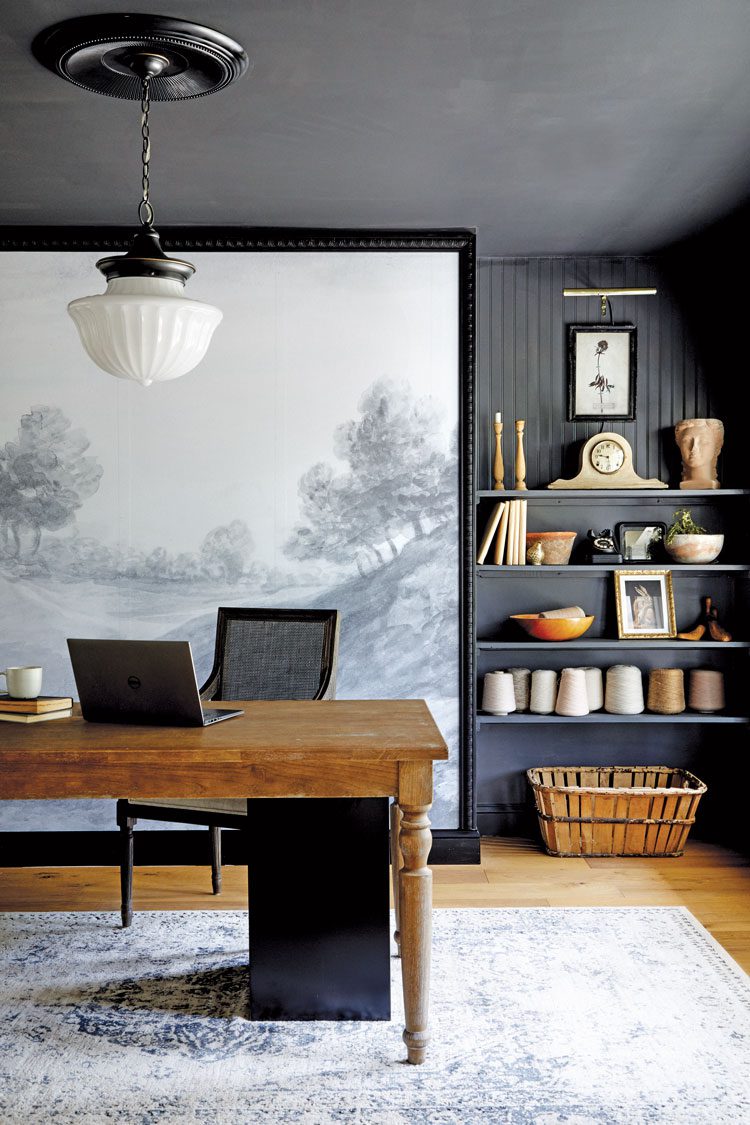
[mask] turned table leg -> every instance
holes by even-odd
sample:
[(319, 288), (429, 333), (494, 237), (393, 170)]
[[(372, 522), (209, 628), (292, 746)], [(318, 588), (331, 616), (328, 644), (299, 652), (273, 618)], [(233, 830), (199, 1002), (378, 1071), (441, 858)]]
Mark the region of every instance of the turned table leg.
[(404, 1041), (407, 1046), (408, 1062), (415, 1064), (423, 1063), (428, 1040), (428, 1017), (432, 916), (432, 873), (427, 863), (432, 841), (428, 813), (431, 806), (432, 786), (431, 763), (405, 763), (401, 769), (399, 799), (402, 814), (400, 837), (400, 846), (404, 865), (399, 874), (400, 938), (405, 1015)]
[(395, 920), (394, 939), (397, 945), (397, 955), (401, 956), (400, 945), (400, 919), (399, 880), (400, 872), (403, 866), (403, 860), (400, 847), (400, 835), (402, 815), (399, 805), (395, 801), (391, 804), (390, 815), (390, 835), (391, 873)]

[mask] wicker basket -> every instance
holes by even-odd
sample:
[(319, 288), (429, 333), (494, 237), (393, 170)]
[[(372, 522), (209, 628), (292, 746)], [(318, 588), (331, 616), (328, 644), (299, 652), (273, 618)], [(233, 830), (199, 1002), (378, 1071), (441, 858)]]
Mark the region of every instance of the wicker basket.
[(556, 766), (529, 769), (526, 774), (533, 789), (541, 832), (548, 854), (556, 856), (681, 856), (701, 797), (707, 787), (694, 775), (682, 769), (659, 766), (598, 767)]

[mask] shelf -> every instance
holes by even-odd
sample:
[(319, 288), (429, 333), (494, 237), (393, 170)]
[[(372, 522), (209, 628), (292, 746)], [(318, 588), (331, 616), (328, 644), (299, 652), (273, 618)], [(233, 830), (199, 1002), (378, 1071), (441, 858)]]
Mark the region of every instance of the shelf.
[(537, 566), (529, 564), (521, 565), (507, 565), (481, 564), (476, 566), (476, 572), (479, 577), (517, 576), (521, 574), (535, 577), (586, 576), (608, 575), (617, 570), (662, 569), (680, 573), (691, 573), (750, 572), (750, 564), (732, 564), (726, 563), (704, 564), (678, 564), (645, 560), (640, 560), (636, 563), (604, 564), (576, 564)]
[(477, 717), (477, 726), (507, 724), (547, 724), (566, 725), (571, 723), (606, 724), (617, 723), (680, 724), (733, 724), (738, 725), (750, 723), (750, 718), (743, 716), (716, 714), (683, 713), (675, 715), (664, 715), (645, 712), (637, 715), (620, 715), (600, 712), (582, 716), (537, 715), (529, 713), (512, 713), (506, 716), (498, 716), (479, 713)]
[(522, 490), (477, 490), (476, 495), (477, 499), (493, 498), (497, 500), (522, 498), (538, 500), (543, 499), (560, 503), (565, 500), (589, 500), (612, 499), (637, 501), (642, 500), (667, 500), (671, 503), (677, 500), (689, 499), (694, 502), (700, 498), (708, 502), (723, 498), (742, 497), (750, 496), (750, 489), (683, 490), (677, 489), (545, 489)]
[(569, 649), (648, 649), (712, 649), (718, 651), (730, 649), (750, 649), (750, 641), (732, 641), (728, 642), (706, 641), (682, 641), (678, 639), (660, 640), (623, 640), (598, 638), (589, 640), (576, 640), (561, 642), (547, 641), (478, 641), (476, 646), (479, 651), (513, 650), (544, 650), (556, 652)]
[[(750, 561), (718, 561), (706, 564), (673, 563), (662, 549), (660, 559), (592, 564), (580, 561), (587, 556), (577, 549), (568, 565), (494, 565), (492, 551), (474, 569), (476, 599), (485, 612), (480, 629), (514, 639), (475, 639), (475, 657), (480, 676), (491, 669), (525, 664), (532, 668), (592, 664), (603, 667), (617, 663), (678, 666), (686, 670), (700, 663), (741, 673), (750, 650), (750, 640), (716, 641), (684, 641), (677, 638), (624, 640), (587, 634), (568, 642), (541, 641), (527, 636), (503, 614), (486, 615), (492, 605), (520, 607), (519, 593), (527, 603), (534, 593), (553, 596), (553, 579), (559, 587), (560, 605), (569, 603), (562, 598), (578, 601), (584, 590), (601, 602), (617, 571), (662, 570), (674, 574), (675, 594), (713, 589), (733, 592), (729, 600), (745, 607)], [(570, 724), (596, 726), (597, 732), (570, 734), (561, 741), (614, 747), (613, 756), (620, 762), (635, 736), (626, 729), (633, 725), (649, 726), (636, 739), (657, 747), (696, 743), (704, 753), (718, 737), (703, 727), (722, 726), (722, 741), (732, 745), (746, 740), (750, 719), (740, 690), (730, 711), (708, 715), (689, 710), (673, 716), (644, 711), (635, 715), (621, 715), (600, 711), (583, 716), (535, 715), (527, 711), (503, 716), (475, 712), (475, 735), (483, 745), (483, 771), (503, 785), (506, 763), (499, 764), (492, 751), (505, 744), (520, 761), (539, 751), (555, 760), (564, 727)], [(476, 496), (479, 526), (495, 503), (515, 499), (527, 500), (530, 526), (584, 528), (600, 521), (661, 520), (667, 523), (677, 507), (693, 507), (699, 524), (710, 510), (738, 535), (736, 543), (727, 545), (726, 559), (747, 558), (740, 533), (749, 489), (538, 489), (478, 490)], [(608, 615), (599, 615), (591, 633), (618, 628)], [(717, 507), (718, 502), (732, 499), (740, 505)], [(528, 738), (520, 733), (525, 723), (530, 728)], [(738, 624), (737, 631), (747, 635), (750, 631)], [(502, 723), (509, 727), (504, 736), (499, 733)], [(530, 518), (534, 508), (539, 513), (535, 522)]]

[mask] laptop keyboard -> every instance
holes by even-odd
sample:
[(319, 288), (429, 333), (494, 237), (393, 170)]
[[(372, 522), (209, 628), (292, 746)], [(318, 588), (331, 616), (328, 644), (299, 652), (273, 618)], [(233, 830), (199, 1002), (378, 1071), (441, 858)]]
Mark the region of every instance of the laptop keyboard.
[(222, 720), (240, 716), (244, 713), (242, 709), (235, 710), (211, 708), (202, 708), (203, 720), (203, 725), (207, 726)]
[(227, 714), (226, 712), (219, 709), (210, 709), (202, 708), (203, 716), (203, 725), (206, 726), (221, 720), (222, 716)]

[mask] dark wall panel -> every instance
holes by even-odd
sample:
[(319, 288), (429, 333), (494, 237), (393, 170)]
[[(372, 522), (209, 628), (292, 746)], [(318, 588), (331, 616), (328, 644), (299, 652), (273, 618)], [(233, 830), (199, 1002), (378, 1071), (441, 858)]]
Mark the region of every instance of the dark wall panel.
[[(680, 480), (680, 461), (673, 435), (674, 422), (684, 417), (718, 416), (725, 422), (727, 450), (732, 445), (731, 392), (733, 373), (712, 367), (710, 354), (702, 365), (695, 351), (693, 329), (677, 301), (666, 266), (655, 259), (640, 257), (493, 258), (479, 263), (479, 355), (477, 487), (492, 488), (493, 414), (502, 411), (506, 487), (512, 487), (515, 418), (526, 419), (527, 487), (544, 487), (554, 478), (575, 473), (579, 443), (602, 428), (599, 423), (567, 423), (567, 325), (573, 323), (602, 323), (599, 298), (563, 298), (564, 287), (657, 287), (657, 296), (612, 298), (615, 323), (634, 323), (638, 330), (636, 422), (607, 422), (604, 428), (623, 434), (633, 446), (636, 471), (644, 477), (658, 477), (676, 488)], [(746, 484), (728, 452), (719, 463), (724, 486)]]

